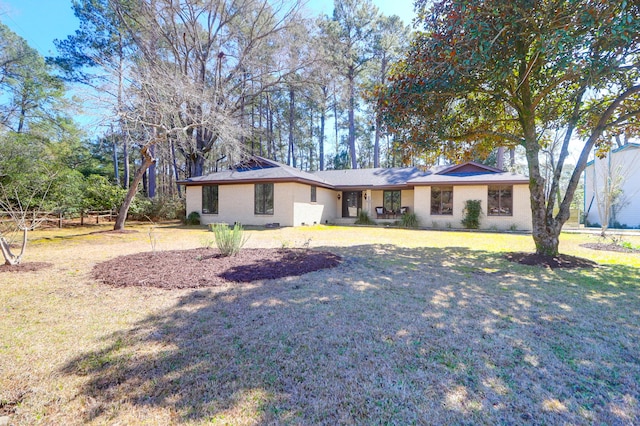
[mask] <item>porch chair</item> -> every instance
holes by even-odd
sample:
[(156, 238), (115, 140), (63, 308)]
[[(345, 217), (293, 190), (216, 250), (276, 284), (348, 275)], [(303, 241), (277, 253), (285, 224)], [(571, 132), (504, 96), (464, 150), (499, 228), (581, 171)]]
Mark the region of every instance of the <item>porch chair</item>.
[(377, 215), (377, 219), (386, 218), (387, 216), (384, 207), (380, 207), (382, 206), (378, 207), (375, 207), (376, 215)]

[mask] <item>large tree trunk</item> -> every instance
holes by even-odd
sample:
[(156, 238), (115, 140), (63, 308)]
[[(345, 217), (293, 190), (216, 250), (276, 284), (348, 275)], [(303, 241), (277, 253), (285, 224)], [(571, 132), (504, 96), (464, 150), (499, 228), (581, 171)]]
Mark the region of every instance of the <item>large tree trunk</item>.
[(325, 167), (324, 158), (324, 142), (325, 120), (325, 113), (323, 109), (320, 118), (320, 124), (319, 147), (319, 171), (323, 171)]
[(26, 226), (22, 228), (23, 233), (22, 244), (20, 254), (14, 255), (11, 251), (9, 243), (4, 237), (0, 236), (0, 248), (2, 252), (3, 256), (5, 260), (5, 265), (15, 266), (19, 265), (26, 251), (27, 239), (28, 228)]
[(129, 153), (127, 140), (123, 132), (122, 137), (123, 135), (123, 188), (129, 188), (130, 174)]
[[(148, 170), (148, 198), (155, 198), (156, 194), (156, 165), (154, 161), (150, 166)], [(155, 146), (149, 147), (150, 155), (155, 159)]]
[(348, 131), (349, 149), (352, 169), (357, 169), (356, 143), (355, 130), (355, 70), (351, 66), (348, 73), (349, 95), (349, 109), (348, 113), (349, 127)]
[(202, 176), (204, 171), (204, 167), (205, 159), (199, 152), (197, 152), (187, 155), (187, 159), (188, 177), (195, 177)]
[(175, 145), (173, 141), (172, 141), (170, 146), (171, 150), (171, 157), (176, 184), (177, 191), (178, 197), (181, 197), (181, 189), (179, 184), (176, 183), (179, 181), (179, 172), (175, 150)]
[(275, 145), (273, 131), (273, 120), (270, 102), (270, 97), (268, 93), (264, 96), (266, 96), (266, 122), (267, 134), (266, 138), (267, 148), (267, 157), (276, 160), (275, 155)]
[(150, 143), (141, 148), (142, 162), (136, 172), (132, 183), (119, 210), (113, 230), (123, 230), (125, 225), (126, 220), (130, 206), (136, 194), (139, 185), (145, 173), (150, 166), (155, 163), (155, 158), (152, 157), (149, 151)]
[(381, 129), (382, 119), (380, 114), (378, 113), (376, 117), (375, 135), (374, 144), (374, 168), (380, 167), (380, 145)]
[(113, 128), (111, 133), (112, 145), (112, 151), (114, 171), (114, 181), (119, 184), (119, 172), (118, 157), (117, 142), (115, 138), (114, 139)]
[(289, 140), (288, 149), (288, 165), (289, 165), (295, 168), (297, 167), (296, 162), (296, 158), (294, 148), (294, 135), (295, 109), (295, 92), (293, 88), (289, 88), (289, 129), (288, 142)]
[(504, 152), (505, 148), (503, 146), (499, 146), (497, 150), (496, 159), (496, 168), (501, 169), (499, 170), (504, 170)]
[(532, 235), (536, 248), (536, 254), (555, 257), (558, 253), (560, 227), (556, 226), (552, 213), (547, 210), (547, 203), (545, 191), (545, 181), (540, 172), (539, 154), (540, 150), (535, 125), (535, 108), (532, 98), (530, 83), (527, 76), (528, 70), (526, 61), (521, 61), (520, 68), (520, 73), (524, 78), (519, 90), (519, 96), (522, 101), (522, 107), (519, 113), (519, 118), (523, 131), (529, 174), (529, 183), (532, 218)]
[(335, 151), (336, 155), (339, 154), (339, 129), (338, 112), (337, 114), (338, 108), (336, 90), (334, 86), (333, 99), (333, 105), (334, 121), (335, 143)]
[[(374, 168), (380, 167), (380, 145), (381, 131), (383, 120), (380, 107), (375, 114), (375, 128), (374, 151)], [(385, 52), (381, 60), (380, 75), (380, 87), (384, 87), (386, 80), (386, 72), (388, 60)]]
[(532, 218), (532, 235), (536, 248), (536, 253), (541, 255), (554, 256), (558, 254), (559, 236), (561, 227), (558, 227), (552, 215), (547, 215), (547, 210), (544, 179), (540, 173), (537, 144), (534, 134), (533, 143), (527, 136), (527, 158), (529, 166), (529, 171), (530, 179), (529, 183)]

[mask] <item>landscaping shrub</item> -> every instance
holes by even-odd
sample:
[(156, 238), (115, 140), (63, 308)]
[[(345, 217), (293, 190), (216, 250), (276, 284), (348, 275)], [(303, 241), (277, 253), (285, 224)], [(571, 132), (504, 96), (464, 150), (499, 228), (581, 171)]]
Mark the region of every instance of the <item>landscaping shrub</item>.
[(83, 210), (108, 210), (112, 209), (116, 210), (122, 202), (127, 191), (119, 186), (109, 181), (106, 177), (97, 175), (91, 175), (84, 179), (84, 183), (80, 202)]
[(480, 216), (482, 212), (480, 200), (466, 200), (463, 212), (464, 216), (461, 222), (465, 228), (472, 229), (478, 229), (480, 224)]
[(158, 197), (151, 200), (151, 205), (150, 210), (147, 215), (149, 217), (153, 220), (173, 220), (183, 218), (185, 213), (184, 201), (182, 198), (165, 196), (166, 197)]
[(212, 231), (214, 232), (216, 245), (223, 256), (233, 256), (240, 252), (241, 249), (248, 239), (248, 235), (244, 235), (244, 230), (240, 224), (236, 223), (232, 228), (224, 224), (214, 224), (212, 227)]
[(406, 228), (418, 228), (419, 226), (419, 221), (415, 213), (405, 213), (401, 218), (400, 225), (401, 227)]
[(198, 212), (194, 211), (187, 216), (185, 223), (188, 225), (199, 225), (200, 223), (200, 215)]
[(184, 217), (184, 203), (183, 199), (176, 197), (158, 197), (151, 199), (143, 196), (139, 194), (133, 201), (129, 211), (129, 218), (136, 220), (150, 220), (154, 221), (169, 220), (174, 220)]
[(371, 220), (367, 212), (365, 211), (360, 211), (358, 215), (358, 217), (355, 222), (355, 224), (364, 225), (373, 225), (376, 223), (372, 220)]

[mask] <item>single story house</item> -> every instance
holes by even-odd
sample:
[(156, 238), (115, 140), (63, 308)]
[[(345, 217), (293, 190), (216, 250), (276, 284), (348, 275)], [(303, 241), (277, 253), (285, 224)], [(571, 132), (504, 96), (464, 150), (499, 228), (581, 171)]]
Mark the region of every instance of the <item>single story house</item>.
[(428, 170), (416, 168), (386, 168), (320, 171), (309, 173), (260, 157), (255, 156), (231, 169), (181, 181), (186, 187), (186, 212), (199, 212), (203, 224), (218, 222), (229, 223), (239, 222), (246, 225), (265, 225), (277, 223), (281, 226), (296, 226), (320, 223), (348, 224), (354, 222), (361, 211), (367, 212), (370, 218), (383, 222), (397, 221), (404, 212), (415, 212), (422, 227), (461, 228), (465, 200), (480, 200), (482, 205), (481, 228), (531, 230), (532, 226), (528, 182), (528, 177), (472, 162), (451, 166), (438, 166)]
[[(597, 158), (587, 163), (584, 173), (585, 193), (584, 202), (585, 224), (602, 225), (603, 217), (609, 216), (608, 226), (613, 227), (624, 226), (632, 228), (640, 228), (640, 143), (629, 143), (611, 151), (606, 157), (601, 159)], [(608, 207), (610, 211), (605, 215), (604, 209)], [(611, 202), (605, 201), (611, 197)]]

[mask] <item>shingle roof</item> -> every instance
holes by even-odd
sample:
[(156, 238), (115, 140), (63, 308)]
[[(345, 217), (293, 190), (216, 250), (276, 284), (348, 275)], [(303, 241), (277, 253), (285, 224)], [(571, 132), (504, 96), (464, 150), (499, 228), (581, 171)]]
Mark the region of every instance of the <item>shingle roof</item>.
[(316, 175), (282, 164), (269, 160), (258, 157), (265, 165), (250, 169), (233, 169), (217, 172), (202, 176), (189, 178), (183, 181), (184, 184), (216, 183), (234, 183), (264, 181), (301, 181), (328, 187), (332, 185)]
[(315, 175), (327, 181), (336, 187), (347, 187), (352, 188), (359, 187), (363, 188), (368, 187), (387, 187), (406, 186), (409, 180), (430, 173), (422, 171), (414, 167), (415, 168), (381, 168), (363, 169), (333, 170), (313, 172)]
[(529, 179), (525, 176), (509, 172), (501, 172), (497, 169), (471, 162), (453, 166), (435, 166), (429, 170), (424, 171), (415, 167), (407, 168), (380, 168), (337, 170), (319, 171), (312, 173), (307, 172), (270, 160), (255, 156), (255, 161), (246, 162), (233, 169), (213, 173), (203, 176), (190, 178), (180, 182), (187, 185), (195, 185), (205, 183), (244, 183), (277, 181), (294, 182), (302, 182), (334, 189), (399, 188), (417, 185), (431, 185), (435, 184), (464, 185), (488, 183), (528, 183)]

